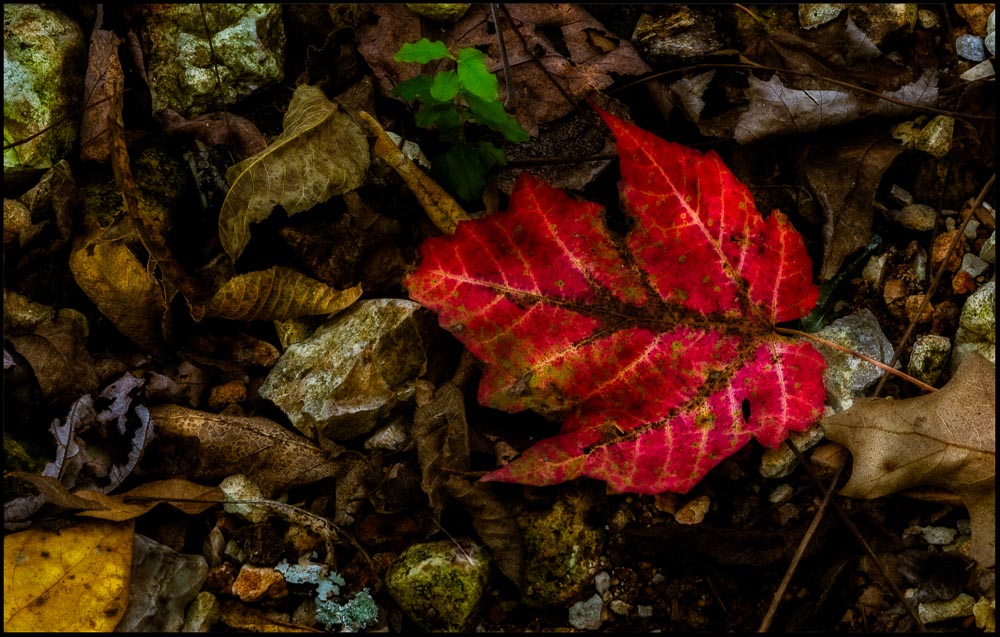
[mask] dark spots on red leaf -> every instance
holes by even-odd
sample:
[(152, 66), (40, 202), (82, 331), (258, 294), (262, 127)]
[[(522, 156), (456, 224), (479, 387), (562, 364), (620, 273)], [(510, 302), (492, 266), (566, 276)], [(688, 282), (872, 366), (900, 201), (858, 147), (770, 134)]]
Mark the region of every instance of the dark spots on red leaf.
[(749, 423), (751, 414), (751, 408), (749, 399), (744, 398), (741, 404), (742, 415), (744, 423)]

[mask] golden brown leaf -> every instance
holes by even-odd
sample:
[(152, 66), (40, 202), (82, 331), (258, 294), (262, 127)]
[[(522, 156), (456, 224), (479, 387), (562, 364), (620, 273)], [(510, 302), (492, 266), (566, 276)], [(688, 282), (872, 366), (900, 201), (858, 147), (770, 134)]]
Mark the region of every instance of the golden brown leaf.
[(374, 151), (376, 156), (384, 161), (397, 172), (417, 199), (434, 225), (447, 234), (454, 234), (458, 222), (470, 218), (463, 208), (440, 186), (414, 164), (396, 145), (377, 121), (366, 112), (360, 112), (358, 116), (370, 135), (375, 138)]
[(355, 189), (362, 184), (369, 164), (369, 152), (366, 138), (358, 126), (316, 87), (303, 85), (296, 89), (284, 119), (284, 132), (265, 150), (231, 167), (225, 175), (231, 186), (222, 207), (219, 220), (219, 232), (223, 247), (234, 261), (238, 258), (249, 240), (249, 225), (267, 218), (275, 206), (280, 205), (290, 215), (306, 210), (336, 195)]
[(7, 337), (12, 346), (30, 364), (44, 396), (50, 402), (67, 402), (96, 389), (100, 383), (91, 358), (86, 349), (80, 325), (63, 315), (52, 321), (47, 321), (36, 327), (33, 334)]
[(168, 309), (164, 294), (159, 284), (122, 241), (92, 242), (78, 239), (70, 256), (70, 269), (78, 285), (91, 300), (119, 331), (141, 347), (153, 353), (163, 353), (162, 325)]
[(995, 564), (995, 366), (978, 354), (970, 354), (963, 362), (950, 382), (935, 393), (905, 400), (861, 399), (849, 409), (823, 420), (823, 427), (828, 438), (848, 447), (854, 457), (854, 467), (850, 480), (840, 493), (849, 497), (872, 499), (915, 486), (937, 486), (957, 493), (968, 508), (972, 526), (971, 556), (987, 569)]
[(84, 161), (107, 162), (111, 151), (111, 125), (113, 120), (115, 103), (120, 103), (121, 95), (124, 89), (124, 77), (117, 51), (121, 41), (111, 30), (95, 29), (91, 36), (88, 65), (85, 82), (85, 94), (87, 102), (83, 113), (80, 130), (80, 156)]
[(160, 438), (195, 438), (199, 462), (192, 477), (196, 479), (218, 478), (238, 473), (252, 476), (267, 497), (294, 487), (312, 483), (337, 474), (340, 470), (339, 449), (332, 451), (320, 448), (308, 440), (289, 431), (267, 418), (234, 416), (193, 410), (174, 405), (164, 405), (149, 408)]
[[(341, 291), (287, 268), (276, 266), (265, 270), (235, 276), (220, 287), (203, 309), (205, 316), (245, 321), (284, 320), (318, 314), (333, 314), (350, 306), (362, 293), (359, 285)], [(196, 320), (202, 319), (200, 310), (192, 305), (192, 314)]]
[(121, 524), (102, 521), (88, 521), (59, 531), (32, 529), (8, 535), (4, 539), (4, 630), (53, 632), (96, 631), (111, 632), (125, 613), (128, 602), (134, 534), (132, 522)]

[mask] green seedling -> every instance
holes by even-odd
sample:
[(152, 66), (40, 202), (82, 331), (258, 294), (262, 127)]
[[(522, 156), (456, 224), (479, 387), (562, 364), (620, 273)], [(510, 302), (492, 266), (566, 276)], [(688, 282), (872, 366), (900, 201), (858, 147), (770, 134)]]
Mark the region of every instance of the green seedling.
[(424, 64), (436, 60), (448, 59), (455, 63), (455, 69), (439, 71), (435, 76), (423, 74), (399, 84), (393, 90), (393, 94), (409, 102), (418, 101), (420, 106), (414, 121), (421, 128), (436, 129), (442, 141), (455, 141), (449, 149), (434, 158), (434, 172), (448, 183), (459, 197), (467, 201), (477, 200), (485, 188), (487, 176), (494, 167), (506, 165), (506, 156), (502, 149), (487, 141), (470, 141), (466, 139), (466, 123), (475, 122), (503, 135), (507, 141), (524, 143), (530, 136), (503, 107), (499, 100), (497, 79), (486, 67), (484, 53), (474, 48), (461, 48), (454, 56), (442, 42), (423, 38), (417, 42), (404, 44), (394, 57), (396, 61)]

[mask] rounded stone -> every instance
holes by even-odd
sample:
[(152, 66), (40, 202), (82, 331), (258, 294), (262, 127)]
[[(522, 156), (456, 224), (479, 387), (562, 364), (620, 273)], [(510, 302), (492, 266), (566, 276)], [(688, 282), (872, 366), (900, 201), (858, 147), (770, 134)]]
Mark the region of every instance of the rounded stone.
[(985, 49), (983, 39), (978, 36), (970, 34), (964, 34), (957, 37), (955, 42), (956, 52), (959, 56), (967, 60), (975, 62), (979, 62), (985, 60)]
[(914, 343), (907, 369), (907, 373), (924, 382), (933, 385), (938, 379), (945, 368), (951, 351), (951, 342), (947, 337), (936, 335), (923, 335)]
[(446, 540), (413, 545), (401, 555), (389, 570), (385, 582), (388, 592), (413, 621), (426, 631), (460, 631), (465, 628), (484, 591), (489, 569), (489, 557), (485, 550), (463, 537), (456, 542)]

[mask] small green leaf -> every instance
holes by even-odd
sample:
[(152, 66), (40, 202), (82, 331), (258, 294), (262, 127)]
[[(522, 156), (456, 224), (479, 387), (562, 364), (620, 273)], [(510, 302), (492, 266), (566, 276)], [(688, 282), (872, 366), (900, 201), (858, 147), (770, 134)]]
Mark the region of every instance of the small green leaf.
[(440, 41), (430, 41), (426, 38), (423, 38), (414, 43), (406, 43), (401, 48), (393, 57), (394, 60), (401, 62), (426, 63), (430, 61), (444, 58), (455, 59), (449, 52), (445, 44)]
[(427, 102), (430, 95), (430, 89), (433, 79), (430, 75), (422, 74), (415, 77), (401, 82), (392, 89), (392, 94), (405, 100), (411, 102), (418, 99), (423, 102)]
[(495, 165), (505, 166), (507, 162), (504, 151), (491, 143), (483, 141), (477, 144), (479, 151), (484, 163), (487, 167), (491, 168)]
[(458, 56), (457, 73), (463, 90), (485, 101), (496, 101), (498, 97), (498, 82), (496, 78), (485, 66), (486, 55), (477, 49), (473, 48), (464, 48), (459, 50)]
[(490, 167), (483, 164), (483, 156), (475, 145), (459, 142), (433, 160), (434, 172), (442, 179), (451, 185), (455, 193), (463, 200), (470, 201), (477, 199), (483, 192), (486, 183), (485, 179)]
[(429, 104), (422, 108), (415, 116), (415, 122), (418, 127), (425, 128), (435, 127), (443, 132), (450, 129), (456, 129), (461, 126), (459, 115), (453, 103), (450, 102), (441, 104)]
[(434, 98), (440, 102), (447, 102), (452, 100), (459, 91), (459, 75), (454, 71), (444, 71), (438, 73), (434, 78), (430, 88), (430, 93)]
[(473, 95), (466, 94), (465, 98), (469, 108), (476, 120), (494, 130), (503, 134), (508, 141), (517, 142), (527, 141), (530, 137), (515, 119), (505, 111), (501, 103), (497, 101), (484, 101)]

